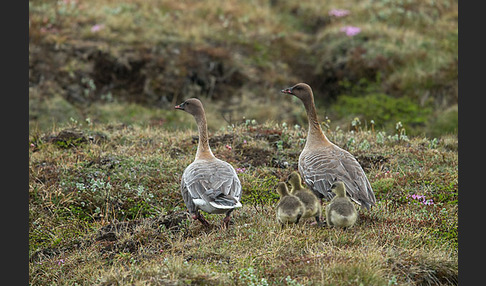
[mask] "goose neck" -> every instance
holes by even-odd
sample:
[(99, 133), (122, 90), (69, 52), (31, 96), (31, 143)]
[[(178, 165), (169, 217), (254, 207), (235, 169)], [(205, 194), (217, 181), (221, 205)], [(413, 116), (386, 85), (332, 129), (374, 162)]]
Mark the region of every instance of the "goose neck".
[(324, 143), (326, 145), (330, 144), (330, 142), (325, 135), (322, 130), (319, 123), (317, 116), (315, 105), (312, 98), (304, 102), (305, 107), (308, 119), (308, 125), (309, 125), (306, 145), (315, 145), (320, 143)]
[(204, 114), (200, 114), (202, 115), (196, 115), (195, 118), (197, 123), (199, 136), (198, 149), (197, 147), (196, 159), (205, 159), (214, 158), (214, 156), (210, 148), (209, 143), (207, 125), (206, 119)]

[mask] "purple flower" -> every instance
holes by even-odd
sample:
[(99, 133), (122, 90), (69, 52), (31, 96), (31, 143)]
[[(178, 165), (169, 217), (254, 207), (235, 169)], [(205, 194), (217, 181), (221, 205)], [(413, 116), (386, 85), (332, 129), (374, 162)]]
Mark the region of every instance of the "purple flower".
[(414, 194), (410, 196), (412, 199), (418, 200), (423, 199), (424, 201), (425, 197), (424, 195), (418, 195)]
[(235, 170), (239, 173), (242, 173), (246, 171), (246, 168), (238, 168)]
[(434, 203), (432, 199), (427, 200), (425, 201), (424, 199), (423, 204), (428, 205), (433, 205)]
[(91, 32), (93, 32), (94, 33), (99, 31), (104, 28), (104, 25), (102, 24), (97, 24), (91, 27)]
[(350, 26), (346, 26), (340, 29), (341, 32), (345, 32), (347, 36), (351, 37), (356, 35), (360, 33), (361, 31), (362, 30), (358, 27)]
[(65, 260), (64, 259), (60, 259), (58, 262), (58, 265), (60, 265), (64, 264)]
[[(426, 199), (425, 195), (418, 195), (415, 194), (407, 196), (411, 198), (414, 200), (416, 200), (421, 203), (425, 205), (432, 205), (434, 204), (433, 199)], [(413, 203), (416, 204), (418, 203)]]
[(342, 17), (346, 16), (350, 14), (350, 12), (349, 10), (341, 9), (333, 9), (329, 11), (329, 15), (332, 16), (338, 17)]

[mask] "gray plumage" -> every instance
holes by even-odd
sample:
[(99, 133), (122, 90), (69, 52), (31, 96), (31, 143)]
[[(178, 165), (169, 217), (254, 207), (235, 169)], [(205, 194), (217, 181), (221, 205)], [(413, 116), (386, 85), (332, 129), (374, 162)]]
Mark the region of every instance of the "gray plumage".
[(240, 199), (241, 195), (241, 184), (233, 167), (227, 162), (217, 159), (212, 160), (200, 159), (190, 164), (184, 171), (181, 182), (181, 191), (185, 202), (190, 213), (194, 213), (199, 209), (208, 213), (217, 214), (226, 213), (227, 211), (236, 207), (241, 207)]
[(326, 221), (329, 226), (346, 227), (350, 227), (354, 225), (358, 217), (356, 209), (353, 202), (346, 196), (345, 186), (343, 182), (339, 181), (332, 185), (331, 191), (336, 195), (326, 207), (325, 211), (326, 215)]
[(345, 185), (350, 198), (358, 204), (363, 206), (367, 209), (376, 202), (375, 196), (371, 186), (362, 168), (356, 159), (347, 151), (333, 144), (328, 146), (321, 146), (317, 148), (303, 150), (299, 158), (298, 168), (305, 182), (314, 192), (320, 198), (330, 199), (334, 196), (329, 192), (332, 184), (338, 180), (342, 181)]
[(375, 205), (376, 201), (375, 195), (363, 169), (353, 155), (328, 140), (321, 128), (317, 117), (312, 90), (308, 84), (300, 83), (281, 91), (284, 93), (294, 95), (302, 101), (306, 110), (309, 126), (306, 143), (299, 157), (298, 168), (303, 180), (310, 189), (320, 198), (331, 199), (332, 195), (328, 193), (332, 184), (337, 181), (342, 181), (345, 185), (350, 198), (358, 204), (363, 206), (369, 210), (371, 206)]
[(187, 100), (174, 108), (183, 110), (193, 115), (198, 126), (199, 136), (199, 141), (195, 160), (184, 170), (181, 181), (181, 193), (187, 207), (193, 218), (198, 220), (206, 226), (210, 225), (198, 211), (201, 210), (213, 214), (227, 214), (223, 221), (223, 226), (228, 227), (230, 219), (230, 215), (233, 210), (242, 206), (240, 202), (242, 191), (241, 183), (234, 168), (230, 164), (215, 157), (210, 149), (207, 132), (207, 125), (203, 105), (198, 99), (192, 98)]
[(277, 190), (280, 196), (280, 199), (277, 205), (276, 210), (276, 216), (278, 221), (282, 226), (282, 227), (286, 224), (292, 223), (297, 224), (304, 213), (305, 208), (302, 202), (295, 196), (290, 194), (286, 185), (283, 181), (277, 184)]

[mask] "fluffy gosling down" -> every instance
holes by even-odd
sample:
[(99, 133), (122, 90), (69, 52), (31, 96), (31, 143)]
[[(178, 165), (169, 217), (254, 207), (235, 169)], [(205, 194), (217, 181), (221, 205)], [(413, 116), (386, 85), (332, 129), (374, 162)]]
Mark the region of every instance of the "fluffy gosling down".
[(301, 178), (298, 172), (295, 171), (290, 174), (289, 179), (289, 183), (291, 184), (291, 188), (290, 193), (294, 195), (300, 199), (303, 203), (305, 208), (304, 214), (302, 216), (303, 220), (305, 218), (314, 217), (317, 223), (320, 224), (320, 216), (322, 212), (322, 207), (319, 199), (311, 190), (307, 189), (303, 186), (302, 187)]
[(292, 223), (297, 224), (304, 213), (305, 209), (304, 204), (295, 196), (290, 194), (288, 190), (287, 186), (284, 182), (280, 182), (277, 186), (277, 191), (280, 195), (280, 199), (277, 205), (276, 210), (276, 215), (278, 222), (282, 225), (282, 229), (286, 224)]
[(340, 181), (334, 183), (331, 187), (331, 191), (336, 195), (327, 206), (325, 210), (326, 216), (327, 225), (341, 227), (345, 228), (353, 226), (357, 219), (357, 211), (353, 203), (350, 198), (346, 196), (346, 192), (344, 183)]

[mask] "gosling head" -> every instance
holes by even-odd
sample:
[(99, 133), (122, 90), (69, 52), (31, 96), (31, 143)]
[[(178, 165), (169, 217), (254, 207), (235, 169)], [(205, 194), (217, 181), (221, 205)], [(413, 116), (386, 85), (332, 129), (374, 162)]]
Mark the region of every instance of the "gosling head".
[(304, 83), (297, 83), (297, 84), (289, 88), (287, 88), (280, 91), (283, 93), (290, 94), (295, 96), (303, 101), (313, 97), (312, 89), (311, 88), (308, 84)]
[(331, 190), (336, 196), (341, 197), (346, 197), (345, 184), (341, 181), (337, 181), (331, 186)]
[(294, 171), (289, 176), (289, 182), (294, 190), (302, 189), (303, 188), (301, 182), (301, 178), (298, 172)]
[(191, 98), (189, 99), (188, 99), (182, 103), (173, 107), (176, 109), (185, 111), (195, 116), (199, 115), (204, 113), (204, 109), (202, 104), (200, 100), (196, 98)]
[(281, 198), (285, 196), (289, 195), (288, 189), (286, 184), (283, 182), (279, 182), (277, 186), (277, 191), (279, 194)]

